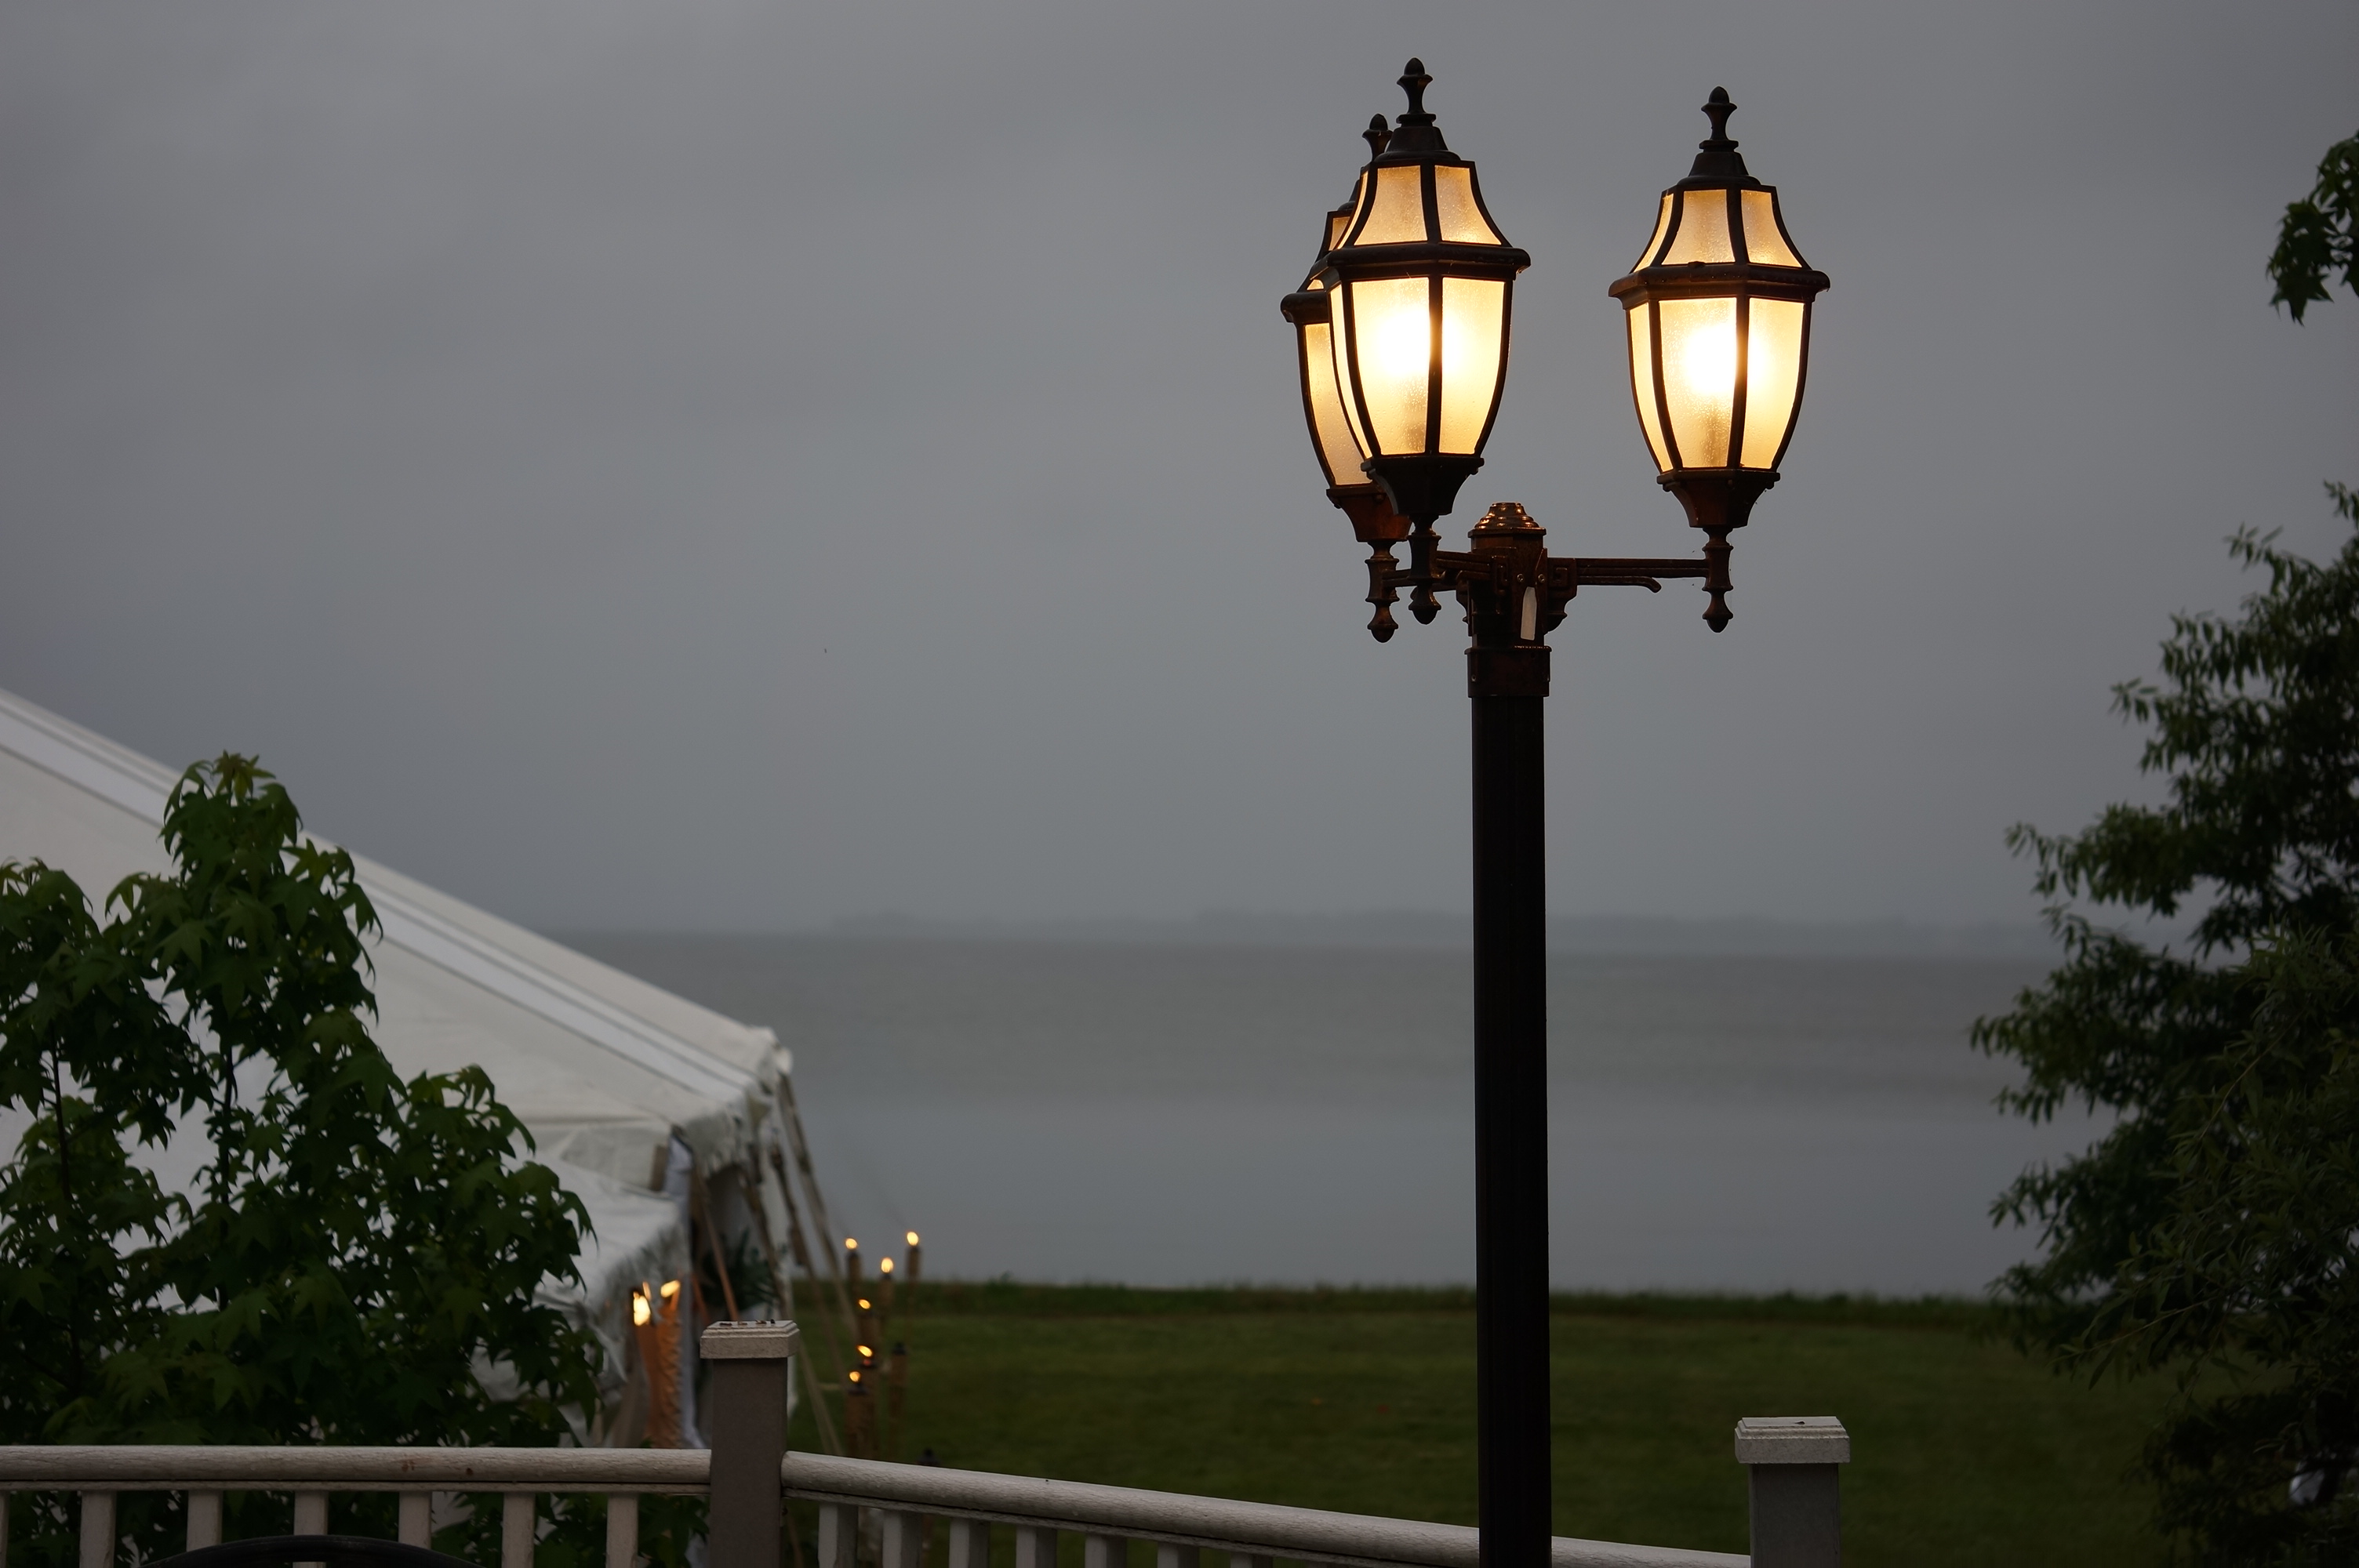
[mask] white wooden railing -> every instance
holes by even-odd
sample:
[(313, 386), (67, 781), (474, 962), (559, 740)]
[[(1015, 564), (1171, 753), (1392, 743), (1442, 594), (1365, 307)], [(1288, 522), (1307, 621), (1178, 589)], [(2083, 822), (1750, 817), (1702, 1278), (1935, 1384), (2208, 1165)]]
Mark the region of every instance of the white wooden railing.
[[(0, 1445), (0, 1489), (81, 1494), (80, 1568), (116, 1568), (115, 1497), (125, 1490), (184, 1493), (190, 1550), (219, 1542), (225, 1491), (292, 1494), (292, 1534), (328, 1534), (332, 1493), (397, 1492), (399, 1541), (428, 1545), (433, 1493), (503, 1495), (502, 1568), (530, 1568), (541, 1494), (603, 1494), (608, 1499), (607, 1568), (632, 1568), (637, 1554), (637, 1498), (646, 1494), (708, 1495), (710, 1568), (779, 1568), (784, 1502), (792, 1498), (819, 1505), (819, 1568), (918, 1568), (927, 1519), (942, 1521), (950, 1568), (991, 1568), (992, 1527), (1013, 1527), (1013, 1568), (1055, 1568), (1060, 1535), (1082, 1536), (1085, 1568), (1126, 1568), (1133, 1541), (1152, 1547), (1155, 1568), (1200, 1568), (1202, 1552), (1224, 1553), (1230, 1568), (1272, 1568), (1279, 1561), (1327, 1568), (1479, 1568), (1476, 1529), (1169, 1493), (785, 1452), (786, 1370), (797, 1340), (791, 1325), (715, 1325), (701, 1345), (712, 1368), (712, 1450)], [(1749, 1470), (1754, 1537), (1751, 1556), (1555, 1538), (1549, 1568), (1839, 1568), (1837, 1466), (1849, 1460), (1849, 1438), (1832, 1418), (1780, 1418), (1740, 1422), (1735, 1455)], [(856, 1565), (862, 1511), (874, 1510), (874, 1559)], [(6, 1568), (5, 1511), (0, 1509), (0, 1568)]]

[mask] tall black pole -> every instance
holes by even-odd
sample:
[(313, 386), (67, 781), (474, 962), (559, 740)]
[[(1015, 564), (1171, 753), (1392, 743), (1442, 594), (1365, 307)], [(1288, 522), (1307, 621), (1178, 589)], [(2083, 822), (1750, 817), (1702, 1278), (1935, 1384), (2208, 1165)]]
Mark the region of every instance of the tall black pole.
[(1474, 918), (1479, 1480), (1482, 1568), (1547, 1568), (1551, 1550), (1549, 1435), (1543, 707), (1548, 687), (1549, 651), (1516, 622), (1517, 593), (1510, 591), (1500, 613), (1470, 615), (1476, 644), (1468, 651), (1473, 741), (1473, 859)]

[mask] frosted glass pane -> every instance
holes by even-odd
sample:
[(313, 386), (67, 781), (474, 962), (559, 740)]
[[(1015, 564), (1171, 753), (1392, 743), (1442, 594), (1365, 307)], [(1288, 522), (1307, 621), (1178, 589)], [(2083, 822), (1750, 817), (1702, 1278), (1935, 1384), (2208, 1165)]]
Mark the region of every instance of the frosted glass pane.
[(1372, 455), (1424, 452), (1432, 347), (1429, 282), (1421, 277), (1358, 281), (1346, 285), (1362, 395), (1365, 400)]
[(1664, 388), (1681, 468), (1729, 467), (1728, 449), (1737, 359), (1734, 299), (1723, 298), (1663, 300), (1656, 303), (1661, 324)]
[(1445, 241), (1498, 245), (1506, 243), (1484, 219), (1473, 194), (1471, 168), (1438, 166), (1434, 168), (1438, 216), (1441, 238)]
[(1355, 181), (1354, 189), (1349, 201), (1343, 207), (1331, 213), (1327, 222), (1324, 249), (1331, 250), (1341, 244), (1357, 211), (1364, 185), (1365, 176), (1364, 172)]
[(1769, 265), (1800, 267), (1804, 265), (1788, 245), (1775, 218), (1775, 195), (1768, 191), (1747, 190), (1740, 192), (1746, 244), (1750, 260)]
[(1427, 238), (1419, 167), (1408, 166), (1380, 168), (1371, 213), (1355, 243), (1371, 244), (1424, 242)]
[(1727, 192), (1721, 190), (1701, 190), (1677, 193), (1682, 198), (1679, 228), (1671, 242), (1665, 264), (1733, 262), (1735, 258), (1727, 222)]
[(1657, 225), (1640, 258), (1631, 269), (1634, 273), (1649, 265), (1659, 249), (1670, 222), (1674, 197), (1667, 192), (1661, 199)]
[(1359, 466), (1364, 455), (1347, 419), (1334, 372), (1330, 325), (1318, 323), (1304, 328), (1303, 366), (1314, 438), (1331, 485), (1358, 484), (1365, 481)]
[(1747, 410), (1741, 467), (1772, 469), (1794, 413), (1800, 380), (1805, 306), (1798, 302), (1756, 298), (1750, 303), (1747, 341)]
[(1364, 457), (1370, 446), (1351, 390), (1345, 351), (1348, 340), (1344, 330), (1343, 307), (1340, 296), (1335, 303), (1333, 320), (1330, 334), (1330, 343), (1334, 378), (1343, 412), (1353, 442)]
[(1642, 305), (1625, 312), (1628, 331), (1633, 395), (1643, 430), (1659, 470), (1668, 471), (1672, 465), (1662, 437), (1656, 396), (1651, 350), (1652, 305)]
[(1453, 278), (1443, 279), (1441, 452), (1471, 454), (1478, 451), (1497, 388), (1504, 342), (1506, 286), (1502, 281)]

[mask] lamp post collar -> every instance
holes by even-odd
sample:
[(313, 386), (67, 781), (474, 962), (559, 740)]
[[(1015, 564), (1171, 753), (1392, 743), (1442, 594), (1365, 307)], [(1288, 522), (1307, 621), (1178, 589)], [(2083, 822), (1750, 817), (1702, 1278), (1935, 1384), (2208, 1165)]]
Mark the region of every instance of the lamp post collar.
[(1474, 525), (1473, 532), (1477, 535), (1495, 535), (1513, 533), (1540, 534), (1545, 532), (1521, 504), (1510, 502), (1494, 503)]
[(1726, 122), (1736, 107), (1723, 87), (1714, 87), (1701, 110), (1711, 120), (1712, 135), (1699, 144), (1699, 153), (1686, 179), (1680, 182), (1680, 188), (1726, 188), (1732, 185), (1751, 188), (1760, 185), (1749, 173), (1736, 142), (1726, 135)]

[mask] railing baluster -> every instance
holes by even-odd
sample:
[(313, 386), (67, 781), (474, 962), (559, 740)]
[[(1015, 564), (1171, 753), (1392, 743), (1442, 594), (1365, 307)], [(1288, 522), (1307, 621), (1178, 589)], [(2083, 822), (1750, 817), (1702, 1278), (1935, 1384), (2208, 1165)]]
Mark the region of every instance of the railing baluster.
[[(328, 1530), (328, 1498), (325, 1492), (303, 1491), (296, 1493), (292, 1512), (292, 1533), (298, 1535), (325, 1535)], [(296, 1564), (296, 1568), (326, 1568), (323, 1562), (306, 1562)]]
[(1181, 1545), (1166, 1542), (1158, 1544), (1157, 1568), (1200, 1568), (1200, 1549), (1191, 1545)]
[(431, 1534), (431, 1494), (428, 1492), (403, 1492), (398, 1495), (397, 1516), (397, 1540), (403, 1544), (429, 1548)]
[(949, 1520), (948, 1568), (989, 1568), (989, 1526), (987, 1521), (956, 1519)]
[(919, 1568), (923, 1517), (916, 1512), (897, 1510), (883, 1510), (879, 1568)]
[(115, 1493), (112, 1491), (85, 1491), (81, 1494), (82, 1509), (80, 1530), (80, 1568), (112, 1568), (115, 1548)]
[(1015, 1536), (1015, 1568), (1057, 1568), (1057, 1533), (1054, 1530), (1036, 1527), (1017, 1527)]
[(1084, 1568), (1127, 1568), (1127, 1541), (1125, 1537), (1091, 1532), (1084, 1537)]
[(1229, 1553), (1229, 1568), (1274, 1568), (1275, 1560), (1272, 1556), (1265, 1554), (1236, 1552)]
[(0, 1568), (6, 1568), (8, 1551), (8, 1519), (10, 1506), (13, 1500), (13, 1492), (0, 1488)]
[(537, 1497), (531, 1492), (510, 1492), (504, 1495), (501, 1568), (532, 1568), (535, 1534)]
[(637, 1553), (638, 1513), (639, 1497), (635, 1493), (614, 1493), (608, 1496), (606, 1568), (633, 1568)]
[(856, 1530), (856, 1510), (847, 1505), (821, 1504), (819, 1510), (819, 1568), (853, 1568)]
[(185, 1550), (192, 1551), (219, 1544), (223, 1534), (223, 1494), (219, 1491), (192, 1490), (187, 1493), (185, 1502)]

